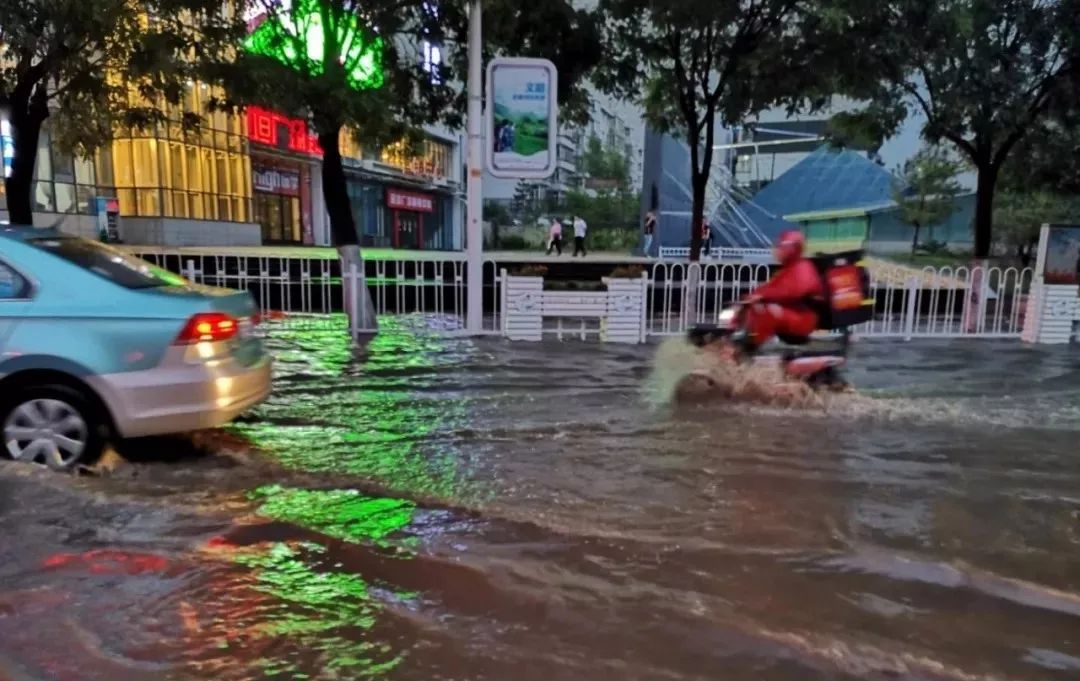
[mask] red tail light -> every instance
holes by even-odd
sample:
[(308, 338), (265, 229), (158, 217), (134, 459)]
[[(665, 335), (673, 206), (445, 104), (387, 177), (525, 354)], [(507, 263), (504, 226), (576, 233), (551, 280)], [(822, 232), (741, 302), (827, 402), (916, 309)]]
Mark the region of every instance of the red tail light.
[(176, 345), (187, 345), (202, 342), (218, 342), (228, 340), (235, 337), (239, 331), (239, 324), (237, 320), (225, 313), (201, 313), (195, 315), (188, 321), (175, 341)]

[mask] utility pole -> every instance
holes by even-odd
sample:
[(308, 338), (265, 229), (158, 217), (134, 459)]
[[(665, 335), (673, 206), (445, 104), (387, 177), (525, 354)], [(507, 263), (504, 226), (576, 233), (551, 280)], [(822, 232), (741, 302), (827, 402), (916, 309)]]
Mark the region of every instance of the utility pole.
[(483, 272), (482, 187), (484, 155), (483, 143), (482, 62), (482, 15), (481, 0), (472, 0), (469, 11), (467, 99), (467, 127), (468, 145), (466, 195), (466, 253), (467, 259), (466, 274), (467, 286), (466, 309), (466, 331), (473, 336), (482, 332), (483, 308)]

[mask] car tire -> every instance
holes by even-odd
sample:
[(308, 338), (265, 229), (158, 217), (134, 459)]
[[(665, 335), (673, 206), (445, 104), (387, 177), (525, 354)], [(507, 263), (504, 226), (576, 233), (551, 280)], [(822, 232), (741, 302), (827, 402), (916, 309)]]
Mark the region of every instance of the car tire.
[(109, 428), (100, 408), (80, 390), (60, 383), (17, 388), (0, 399), (0, 456), (19, 461), (44, 465), (55, 471), (71, 471), (79, 466), (93, 464), (99, 459), (107, 443)]

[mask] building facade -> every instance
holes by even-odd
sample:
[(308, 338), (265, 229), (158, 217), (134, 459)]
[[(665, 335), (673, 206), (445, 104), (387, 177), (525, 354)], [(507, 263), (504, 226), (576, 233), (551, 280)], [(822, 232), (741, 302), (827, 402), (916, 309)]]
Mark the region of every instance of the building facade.
[[(80, 159), (59, 151), (46, 128), (40, 137), (33, 194), (36, 224), (88, 236), (98, 236), (97, 197), (116, 199), (120, 211), (119, 234), (125, 243), (172, 246), (331, 245), (329, 223), (322, 197), (322, 150), (306, 122), (261, 107), (249, 107), (243, 114), (205, 113), (212, 89), (202, 84), (192, 84), (181, 107), (167, 111), (167, 122), (141, 130), (118, 130), (113, 140), (97, 151), (94, 160)], [(342, 133), (342, 151), (354, 217), (363, 245), (398, 248), (451, 249), (462, 248), (461, 161), (459, 140), (447, 130), (431, 128), (419, 149), (406, 149), (402, 143), (383, 147), (362, 144), (351, 131)], [(4, 172), (9, 174), (12, 143), (7, 122), (0, 120), (0, 151), (4, 159)], [(185, 131), (180, 123), (184, 111), (203, 111), (203, 125), (196, 131)], [(0, 220), (6, 219), (7, 202), (0, 182)]]

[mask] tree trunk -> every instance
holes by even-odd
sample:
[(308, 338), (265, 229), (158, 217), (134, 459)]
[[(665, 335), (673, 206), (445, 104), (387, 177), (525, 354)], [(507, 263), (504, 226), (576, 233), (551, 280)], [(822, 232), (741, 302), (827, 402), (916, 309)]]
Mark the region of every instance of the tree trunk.
[(12, 128), (14, 147), (14, 153), (11, 176), (5, 179), (5, 187), (8, 205), (9, 220), (12, 224), (33, 225), (33, 211), (32, 192), (37, 151), (41, 129), (45, 118), (30, 112), (27, 104), (20, 105), (16, 103), (12, 108), (10, 124)]
[(913, 226), (914, 228), (913, 241), (912, 239), (911, 252), (914, 256), (918, 248), (920, 229), (921, 225), (916, 221)]
[(702, 227), (704, 220), (704, 208), (706, 189), (708, 178), (707, 174), (700, 173), (694, 168), (691, 179), (692, 183), (691, 240), (690, 260), (697, 263), (700, 259), (703, 242), (702, 235)]
[(355, 338), (376, 334), (378, 325), (371, 294), (366, 284), (365, 269), (360, 246), (359, 234), (354, 221), (346, 187), (346, 181), (339, 144), (341, 123), (318, 131), (318, 139), (324, 153), (322, 168), (323, 193), (329, 218), (332, 243), (339, 251), (342, 269), (344, 308), (350, 322), (350, 330)]
[(331, 129), (318, 131), (318, 139), (324, 153), (322, 168), (323, 192), (330, 223), (330, 230), (333, 245), (337, 247), (360, 244), (359, 234), (352, 214), (346, 187), (346, 181), (339, 144), (341, 127), (339, 123)]
[(993, 211), (994, 195), (999, 168), (990, 163), (978, 164), (977, 170), (978, 174), (974, 226), (974, 259), (979, 260), (988, 258), (990, 254), (992, 241)]

